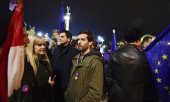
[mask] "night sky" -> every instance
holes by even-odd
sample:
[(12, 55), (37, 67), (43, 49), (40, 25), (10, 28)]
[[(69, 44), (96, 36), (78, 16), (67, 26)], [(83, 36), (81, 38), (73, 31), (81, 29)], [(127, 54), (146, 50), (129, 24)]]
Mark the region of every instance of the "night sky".
[[(170, 0), (66, 0), (65, 4), (70, 6), (71, 16), (70, 27), (70, 31), (74, 34), (72, 35), (77, 35), (80, 31), (86, 29), (90, 30), (94, 32), (96, 36), (101, 34), (106, 39), (111, 41), (113, 27), (116, 31), (116, 32), (118, 39), (121, 39), (123, 32), (128, 28), (134, 26), (143, 28), (144, 33), (150, 33), (156, 35), (158, 34), (165, 28), (170, 24)], [(58, 0), (25, 0), (25, 2), (24, 17), (27, 24), (30, 25), (35, 26), (37, 31), (47, 32), (51, 34), (53, 29), (57, 29), (59, 25), (60, 7), (60, 1)]]

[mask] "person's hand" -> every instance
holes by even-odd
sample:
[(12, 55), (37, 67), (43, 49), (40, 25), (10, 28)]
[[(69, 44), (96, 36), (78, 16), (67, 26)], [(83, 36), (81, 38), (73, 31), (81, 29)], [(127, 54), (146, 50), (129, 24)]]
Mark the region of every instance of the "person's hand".
[(55, 80), (56, 74), (52, 79), (50, 75), (48, 82), (52, 87), (53, 87), (55, 83)]

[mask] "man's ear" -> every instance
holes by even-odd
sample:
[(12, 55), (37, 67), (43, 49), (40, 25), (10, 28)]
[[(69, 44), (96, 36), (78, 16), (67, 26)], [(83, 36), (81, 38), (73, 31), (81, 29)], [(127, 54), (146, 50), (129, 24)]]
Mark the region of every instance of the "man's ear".
[(91, 46), (93, 42), (91, 42), (93, 41), (89, 42), (89, 46)]
[(71, 42), (71, 40), (72, 39), (68, 38), (68, 41)]

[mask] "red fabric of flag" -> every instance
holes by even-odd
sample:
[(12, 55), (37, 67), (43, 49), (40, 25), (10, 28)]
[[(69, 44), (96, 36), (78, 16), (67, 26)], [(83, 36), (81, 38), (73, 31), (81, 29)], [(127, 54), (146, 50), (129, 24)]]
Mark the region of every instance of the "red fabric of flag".
[(23, 5), (20, 3), (19, 3), (16, 8), (10, 22), (8, 30), (8, 34), (5, 42), (3, 48), (2, 52), (0, 56), (0, 102), (8, 102), (8, 97), (7, 93), (8, 95), (7, 88), (7, 75), (8, 61), (10, 57), (9, 56), (8, 57), (11, 46), (18, 45), (16, 44), (23, 45), (24, 45), (24, 42), (23, 37), (24, 39), (23, 30)]

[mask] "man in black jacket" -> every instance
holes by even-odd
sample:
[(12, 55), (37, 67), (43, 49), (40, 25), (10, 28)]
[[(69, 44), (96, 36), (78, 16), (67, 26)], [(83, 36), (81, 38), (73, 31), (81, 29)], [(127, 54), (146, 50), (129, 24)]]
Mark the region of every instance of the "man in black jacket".
[(55, 96), (55, 101), (58, 102), (65, 102), (64, 95), (64, 93), (67, 87), (69, 81), (72, 65), (72, 59), (78, 52), (78, 50), (71, 46), (70, 43), (72, 39), (72, 36), (71, 32), (64, 30), (59, 34), (59, 39), (60, 45), (58, 46), (54, 49), (52, 62), (53, 62), (53, 67), (54, 75), (56, 75), (55, 81), (55, 85), (54, 86), (56, 95)]
[(140, 30), (132, 28), (126, 32), (125, 33), (125, 38), (124, 38), (127, 43), (125, 46), (119, 49), (113, 53), (112, 54), (109, 61), (107, 73), (107, 80), (109, 80), (112, 87), (111, 86), (110, 91), (109, 102), (153, 102), (157, 101), (157, 97), (153, 78), (152, 73), (149, 67), (149, 65), (145, 56), (145, 54), (142, 50), (141, 48), (141, 44), (140, 40), (141, 34)]

